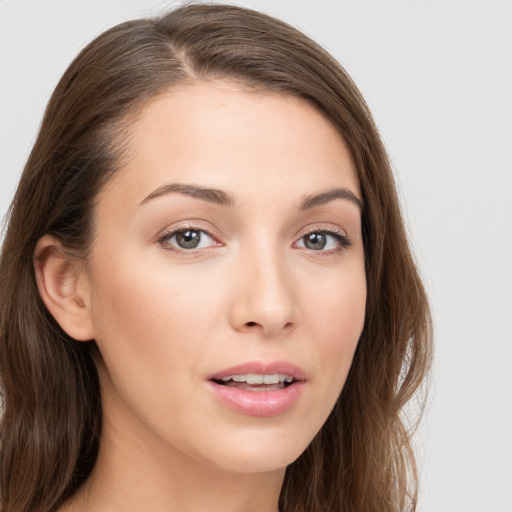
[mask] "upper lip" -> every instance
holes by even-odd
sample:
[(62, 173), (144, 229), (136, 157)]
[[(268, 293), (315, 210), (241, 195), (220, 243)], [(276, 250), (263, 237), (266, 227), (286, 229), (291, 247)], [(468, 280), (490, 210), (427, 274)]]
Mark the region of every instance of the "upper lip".
[(302, 381), (306, 380), (306, 374), (301, 368), (294, 364), (286, 361), (281, 361), (265, 362), (256, 361), (244, 363), (224, 369), (209, 376), (207, 380), (221, 380), (223, 377), (235, 375), (256, 374), (264, 375), (281, 374), (291, 376), (296, 381)]

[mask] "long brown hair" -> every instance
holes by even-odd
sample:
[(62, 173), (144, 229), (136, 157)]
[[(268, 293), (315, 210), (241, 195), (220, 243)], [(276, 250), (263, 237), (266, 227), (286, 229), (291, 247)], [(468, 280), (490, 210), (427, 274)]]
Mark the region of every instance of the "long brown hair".
[(392, 512), (416, 509), (417, 476), (410, 441), (411, 428), (401, 418), (402, 408), (422, 383), (431, 361), (431, 327), (427, 300), (407, 240), (388, 159), (367, 106), (349, 76), (330, 55), (309, 38), (281, 21), (248, 9), (224, 5), (186, 5), (160, 17), (127, 22), (110, 29), (87, 46), (65, 72), (49, 102), (38, 137), (26, 165), (11, 208), (0, 264), (0, 371), (3, 394), (3, 417), (1, 426), (0, 487), (2, 512), (38, 512), (54, 510), (84, 482), (95, 462), (101, 427), (101, 403), (98, 377), (93, 360), (94, 342), (78, 342), (67, 336), (44, 307), (37, 290), (32, 260), (35, 244), (44, 233), (54, 234), (68, 250), (86, 255), (92, 239), (94, 201), (100, 189), (120, 167), (129, 149), (124, 141), (131, 122), (150, 99), (174, 86), (203, 79), (229, 78), (249, 86), (302, 98), (322, 112), (335, 125), (347, 143), (357, 171), (365, 207), (362, 215), (368, 292), (365, 325), (347, 382), (327, 422), (304, 453), (288, 467), (280, 498), (281, 512), (323, 512), (327, 511)]

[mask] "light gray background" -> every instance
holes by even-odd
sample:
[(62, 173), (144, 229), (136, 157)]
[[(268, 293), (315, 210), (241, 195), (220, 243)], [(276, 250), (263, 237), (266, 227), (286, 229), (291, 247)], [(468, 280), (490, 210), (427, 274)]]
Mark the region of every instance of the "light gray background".
[[(430, 405), (417, 439), (421, 468), (421, 512), (512, 512), (512, 43), (512, 2), (508, 0), (246, 0), (237, 3), (268, 12), (290, 22), (324, 45), (348, 69), (370, 104), (396, 170), (408, 224), (432, 302), (435, 318), (437, 351)], [(154, 0), (0, 0), (0, 216), (5, 213), (39, 124), (46, 101), (62, 72), (83, 45), (103, 30), (120, 21), (151, 14), (174, 3)]]

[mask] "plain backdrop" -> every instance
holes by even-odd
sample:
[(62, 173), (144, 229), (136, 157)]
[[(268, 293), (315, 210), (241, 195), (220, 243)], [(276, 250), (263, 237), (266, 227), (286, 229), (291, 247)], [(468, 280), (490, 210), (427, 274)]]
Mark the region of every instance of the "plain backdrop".
[[(512, 512), (512, 34), (512, 1), (506, 0), (249, 0), (237, 3), (259, 9), (290, 22), (325, 46), (347, 68), (371, 106), (395, 169), (410, 233), (432, 303), (435, 321), (436, 357), (429, 407), (416, 439), (421, 469), (421, 512)], [(158, 12), (175, 3), (155, 0), (0, 0), (0, 216), (6, 212), (24, 163), (35, 138), (46, 101), (67, 64), (89, 40), (115, 23)]]

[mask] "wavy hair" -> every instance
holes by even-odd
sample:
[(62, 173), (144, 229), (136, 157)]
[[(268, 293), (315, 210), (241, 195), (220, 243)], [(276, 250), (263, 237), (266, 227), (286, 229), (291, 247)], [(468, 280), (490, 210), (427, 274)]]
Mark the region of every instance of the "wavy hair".
[(70, 65), (54, 91), (10, 209), (0, 263), (0, 372), (3, 406), (0, 440), (0, 490), (2, 512), (46, 512), (56, 510), (87, 478), (95, 462), (101, 428), (101, 406), (99, 382), (93, 358), (94, 342), (80, 343), (66, 335), (46, 309), (38, 293), (33, 266), (33, 250), (39, 238), (46, 233), (56, 236), (68, 250), (86, 255), (93, 237), (93, 209), (98, 192), (120, 167), (129, 149), (126, 142), (128, 130), (135, 117), (152, 98), (174, 87), (202, 80), (226, 78), (257, 89), (302, 98), (321, 112), (335, 126), (348, 145), (356, 169), (364, 202), (362, 224), (367, 283), (367, 299), (365, 324), (346, 384), (328, 420), (303, 454), (287, 468), (279, 503), (281, 512), (322, 512), (331, 511), (392, 512), (416, 510), (417, 476), (411, 441), (411, 425), (404, 422), (400, 411), (423, 383), (431, 361), (431, 323), (426, 295), (407, 241), (389, 161), (368, 107), (347, 73), (325, 50), (296, 29), (265, 14), (229, 5), (186, 5), (158, 17), (125, 22), (103, 33), (88, 45)]

